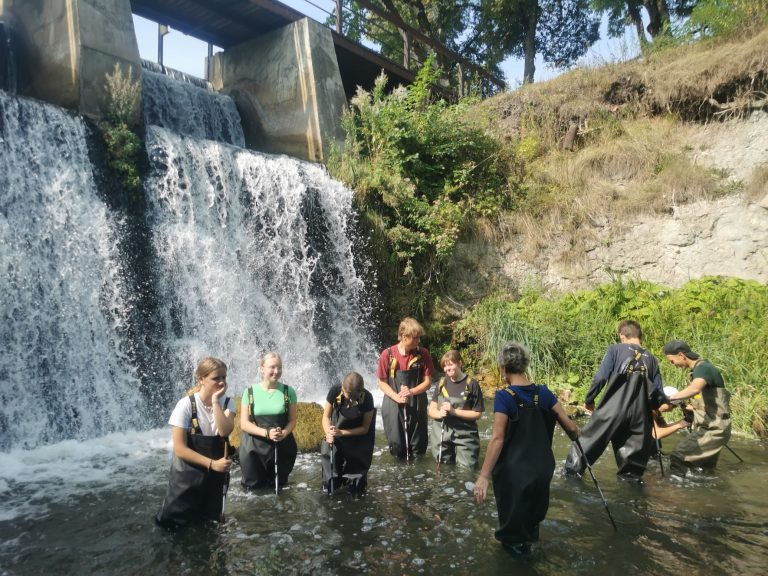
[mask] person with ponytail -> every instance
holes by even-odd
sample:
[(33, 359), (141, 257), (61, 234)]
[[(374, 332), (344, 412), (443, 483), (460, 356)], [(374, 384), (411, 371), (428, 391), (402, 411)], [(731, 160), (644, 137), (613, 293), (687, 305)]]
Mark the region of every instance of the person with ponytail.
[(233, 430), (236, 407), (232, 399), (226, 396), (227, 384), (227, 366), (222, 360), (207, 356), (197, 366), (195, 373), (195, 387), (184, 397), (178, 401), (169, 419), (172, 429), (173, 454), (166, 497), (155, 520), (162, 525), (181, 525), (198, 520), (217, 520), (221, 519), (223, 500), (222, 495), (228, 485), (231, 460), (228, 456), (228, 436)]

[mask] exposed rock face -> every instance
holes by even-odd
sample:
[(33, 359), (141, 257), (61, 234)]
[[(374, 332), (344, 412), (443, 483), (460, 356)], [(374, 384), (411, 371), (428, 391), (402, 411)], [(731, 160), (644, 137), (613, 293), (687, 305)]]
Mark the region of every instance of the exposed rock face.
[[(581, 246), (571, 249), (565, 236), (551, 238), (535, 256), (531, 256), (531, 239), (519, 234), (510, 236), (494, 249), (483, 251), (477, 244), (465, 243), (459, 253), (464, 266), (478, 268), (476, 278), (482, 281), (482, 270), (493, 270), (498, 276), (493, 287), (503, 289), (532, 283), (545, 289), (560, 291), (588, 288), (607, 282), (617, 273), (676, 288), (692, 279), (708, 275), (721, 275), (768, 282), (768, 188), (755, 194), (737, 194), (719, 199), (672, 206), (670, 215), (638, 215), (632, 223), (616, 224), (603, 220), (579, 231)], [(748, 119), (704, 126), (693, 137), (689, 147), (696, 162), (728, 171), (731, 179), (737, 183), (748, 183), (758, 171), (768, 166), (768, 114), (759, 111)]]

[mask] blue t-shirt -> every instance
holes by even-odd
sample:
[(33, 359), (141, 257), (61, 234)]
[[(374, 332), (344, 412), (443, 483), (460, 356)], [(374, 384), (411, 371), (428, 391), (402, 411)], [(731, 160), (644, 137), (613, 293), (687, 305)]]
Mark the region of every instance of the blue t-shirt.
[[(528, 405), (532, 405), (533, 402), (534, 390), (537, 385), (532, 384), (525, 386), (508, 386), (507, 388), (515, 391), (516, 397), (503, 389), (496, 392), (494, 402), (494, 412), (504, 413), (510, 418), (516, 417), (518, 410), (518, 402), (519, 400)], [(557, 400), (553, 393), (544, 385), (538, 385), (538, 397), (539, 406), (546, 410), (551, 410), (557, 402)]]

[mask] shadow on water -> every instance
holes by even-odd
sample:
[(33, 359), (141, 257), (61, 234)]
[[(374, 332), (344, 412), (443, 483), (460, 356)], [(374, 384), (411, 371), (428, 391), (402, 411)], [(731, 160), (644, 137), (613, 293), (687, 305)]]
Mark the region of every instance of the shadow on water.
[[(643, 484), (617, 481), (612, 456), (606, 453), (594, 468), (620, 531), (614, 532), (592, 481), (567, 479), (561, 473), (568, 442), (561, 433), (556, 436), (555, 451), (558, 462), (548, 516), (541, 528), (541, 539), (529, 558), (518, 561), (504, 552), (493, 537), (497, 521), (493, 499), (477, 507), (471, 499), (474, 473), (444, 465), (438, 474), (429, 457), (407, 464), (397, 462), (385, 451), (381, 432), (366, 496), (356, 498), (342, 490), (332, 497), (320, 492), (320, 467), (316, 455), (300, 455), (289, 485), (277, 498), (271, 490), (247, 493), (239, 486), (239, 472), (235, 471), (227, 499), (227, 521), (170, 532), (155, 526), (151, 518), (161, 503), (167, 475), (167, 460), (155, 450), (130, 464), (97, 460), (107, 477), (120, 479), (111, 485), (84, 482), (61, 499), (53, 496), (60, 480), (13, 481), (1, 478), (3, 498), (11, 510), (0, 518), (0, 575), (50, 574), (161, 575), (210, 574), (214, 575), (347, 574), (393, 575), (398, 574), (622, 574), (762, 574), (768, 558), (768, 515), (765, 511), (765, 448), (757, 443), (737, 440), (731, 445), (747, 460), (744, 465), (724, 453), (716, 476), (697, 476), (683, 480), (659, 476), (658, 464), (650, 464)], [(153, 431), (152, 443), (167, 432)], [(31, 503), (37, 506), (25, 512), (18, 507)]]

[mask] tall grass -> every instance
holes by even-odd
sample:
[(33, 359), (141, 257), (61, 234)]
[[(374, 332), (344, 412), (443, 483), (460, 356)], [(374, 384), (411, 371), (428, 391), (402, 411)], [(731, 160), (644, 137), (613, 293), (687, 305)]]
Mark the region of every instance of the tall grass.
[(482, 302), (455, 327), (454, 345), (463, 350), (466, 361), (476, 369), (495, 369), (495, 355), (503, 341), (514, 340), (524, 343), (532, 350), (531, 369), (533, 378), (558, 390), (570, 389), (573, 400), (582, 401), (607, 346), (616, 341), (615, 330), (619, 319), (630, 318), (640, 321), (645, 333), (645, 346), (659, 358), (664, 382), (680, 388), (686, 385), (686, 374), (667, 363), (660, 350), (669, 339), (686, 339), (693, 349), (719, 367), (732, 394), (732, 412), (735, 429), (745, 433), (765, 435), (768, 412), (768, 387), (763, 376), (768, 369), (768, 286), (752, 281), (714, 277), (693, 280), (679, 289), (669, 289), (646, 282), (621, 278), (593, 290), (576, 292), (550, 299), (530, 290), (517, 300), (501, 295), (489, 298)]

